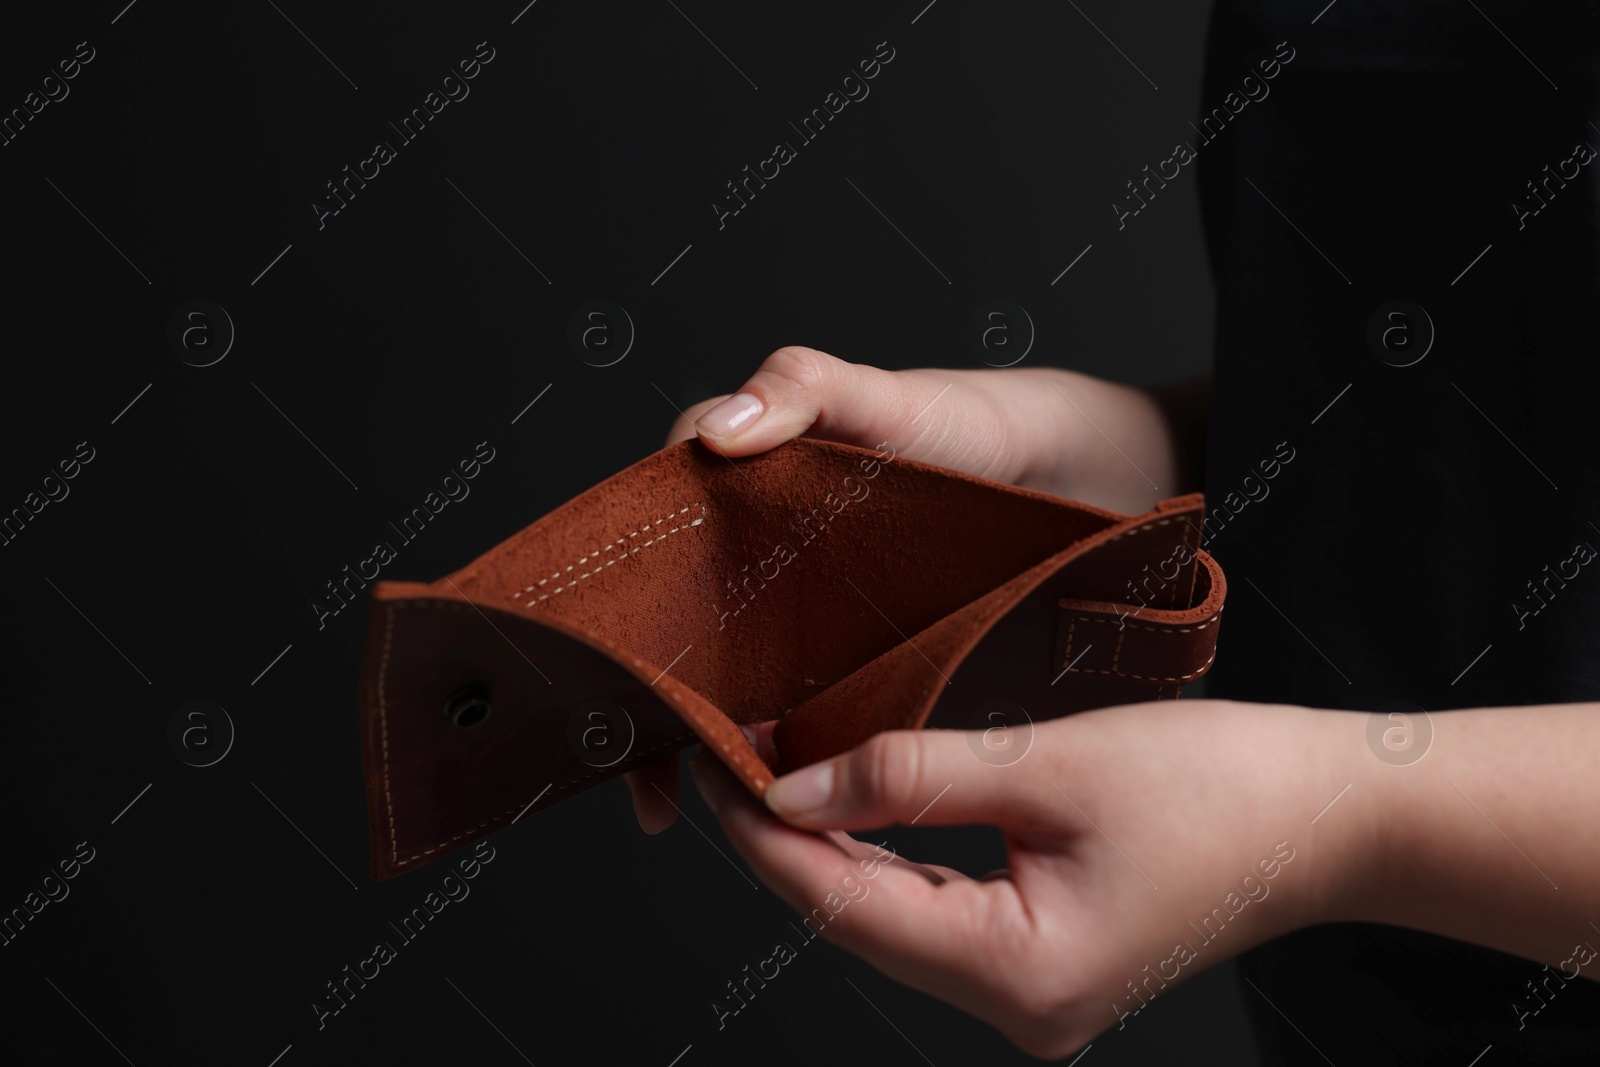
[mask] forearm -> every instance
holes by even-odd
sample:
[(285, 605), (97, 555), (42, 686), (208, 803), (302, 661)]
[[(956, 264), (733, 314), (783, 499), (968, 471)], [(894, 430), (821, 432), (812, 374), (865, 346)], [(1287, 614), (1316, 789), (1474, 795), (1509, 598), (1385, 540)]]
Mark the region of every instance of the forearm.
[(1144, 512), (1158, 500), (1198, 489), (1209, 382), (1202, 381), (1151, 391), (1064, 370), (1040, 368), (1005, 372), (1022, 379), (1033, 379), (1025, 395), (1048, 432), (1030, 446), (1035, 454), (1019, 483), (1128, 513)]
[[(1600, 824), (1600, 705), (1571, 704), (1434, 712), (1432, 747), (1419, 762), (1397, 767), (1372, 758), (1367, 750), (1365, 714), (1338, 714), (1341, 748), (1358, 753), (1349, 796), (1361, 857), (1354, 862), (1364, 875), (1327, 917), (1379, 922), (1425, 930), (1530, 958), (1592, 979), (1600, 977)], [(1322, 821), (1338, 819), (1336, 807)]]

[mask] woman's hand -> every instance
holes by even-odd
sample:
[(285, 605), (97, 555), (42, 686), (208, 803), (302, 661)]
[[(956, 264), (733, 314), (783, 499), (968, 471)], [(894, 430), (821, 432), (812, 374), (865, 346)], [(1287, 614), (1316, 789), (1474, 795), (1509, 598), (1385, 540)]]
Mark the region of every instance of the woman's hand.
[[(1024, 758), (1004, 767), (976, 758), (965, 732), (936, 730), (883, 733), (855, 750), (778, 779), (761, 805), (715, 760), (702, 753), (690, 762), (699, 786), (731, 841), (761, 879), (801, 913), (809, 932), (856, 953), (889, 976), (987, 1020), (1029, 1054), (1062, 1057), (1109, 1027), (1128, 1025), (1147, 1000), (1225, 958), (1298, 926), (1367, 914), (1383, 820), (1367, 801), (1372, 771), (1392, 769), (1371, 758), (1359, 739), (1365, 716), (1198, 699), (1135, 705), (1082, 714), (1038, 726)], [(1006, 833), (1009, 868), (981, 880), (911, 862), (829, 832), (913, 823), (993, 824)], [(1355, 785), (1325, 817), (1318, 814), (1354, 777)]]
[[(1375, 747), (1368, 713), (1186, 700), (1108, 708), (1040, 725), (1024, 759), (1003, 767), (976, 758), (963, 731), (893, 732), (773, 783), (762, 805), (711, 758), (690, 764), (728, 836), (757, 872), (827, 938), (862, 956), (887, 974), (985, 1018), (1030, 1053), (1064, 1055), (1111, 1025), (1124, 1026), (1153, 995), (1215, 963), (1291, 929), (1322, 922), (1376, 922), (1427, 931), (1544, 962), (1564, 979), (1600, 979), (1600, 955), (1590, 942), (1600, 898), (1600, 703), (1460, 709), (1432, 717), (1432, 751), (1396, 763)], [(887, 440), (897, 453), (1131, 512), (1191, 487), (1175, 483), (1186, 458), (1163, 408), (1150, 394), (1060, 371), (882, 372), (802, 349), (783, 349), (771, 357), (731, 406), (697, 405), (673, 431), (676, 440), (698, 431), (706, 444), (731, 457), (758, 452), (804, 432), (874, 448)], [(996, 825), (1005, 832), (1010, 867), (980, 879), (873, 851), (844, 831), (907, 822)], [(660, 765), (629, 775), (642, 825), (659, 830), (670, 822), (677, 775)], [(770, 761), (771, 723), (752, 731), (759, 752)]]
[[(1426, 931), (1543, 962), (1547, 981), (1600, 980), (1600, 774), (1600, 705), (1588, 703), (1453, 710), (1429, 717), (1427, 749), (1400, 761), (1371, 728), (1413, 730), (1402, 716), (1188, 699), (1106, 708), (1038, 725), (1024, 757), (1005, 767), (977, 759), (966, 732), (936, 730), (882, 733), (855, 750), (779, 778), (758, 802), (715, 760), (697, 756), (690, 766), (727, 835), (758, 875), (832, 941), (894, 978), (988, 1020), (1027, 1052), (1062, 1056), (1112, 1025), (1127, 1026), (1146, 1001), (1195, 973), (1286, 931), (1323, 922), (1378, 923)], [(943, 868), (875, 854), (842, 831), (908, 823), (996, 825), (1005, 833), (1008, 871), (975, 881)]]
[(1172, 436), (1163, 410), (1147, 392), (1058, 369), (955, 370), (925, 369), (890, 371), (844, 361), (814, 349), (787, 346), (772, 353), (737, 393), (697, 403), (673, 424), (668, 444), (698, 435), (709, 447), (727, 456), (750, 456), (801, 435), (869, 447), (892, 443), (898, 455), (1012, 484), (1070, 496), (1121, 511), (1142, 512), (1160, 498), (1187, 491), (1175, 484)]
[[(693, 405), (670, 429), (668, 445), (698, 435), (707, 446), (731, 458), (755, 454), (802, 435), (872, 448), (888, 443), (901, 456), (1130, 513), (1147, 511), (1157, 500), (1190, 490), (1177, 482), (1182, 463), (1166, 412), (1148, 392), (1051, 368), (959, 371), (924, 369), (893, 372), (846, 362), (817, 350), (791, 346), (775, 351), (737, 393)], [(667, 759), (627, 773), (641, 827), (658, 833), (675, 821), (678, 784), (676, 759)]]

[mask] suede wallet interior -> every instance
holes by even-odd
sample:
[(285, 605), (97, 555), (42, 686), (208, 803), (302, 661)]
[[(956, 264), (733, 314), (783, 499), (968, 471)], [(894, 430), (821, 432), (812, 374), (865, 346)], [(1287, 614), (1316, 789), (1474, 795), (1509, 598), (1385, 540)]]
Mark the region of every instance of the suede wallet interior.
[[(1166, 500), (1135, 517), (913, 461), (884, 445), (877, 451), (801, 438), (757, 456), (732, 461), (691, 440), (659, 451), (569, 501), (450, 575), (429, 583), (381, 581), (373, 586), (361, 682), (361, 722), (374, 877), (392, 878), (627, 770), (699, 741), (759, 795), (777, 774), (844, 752), (881, 731), (924, 727), (1003, 731), (1003, 746), (1030, 742), (1031, 722), (1113, 704), (1172, 698), (1211, 666), (1226, 586), (1220, 567), (1199, 547), (1204, 501), (1198, 494)], [(778, 761), (769, 768), (738, 727), (774, 720)]]

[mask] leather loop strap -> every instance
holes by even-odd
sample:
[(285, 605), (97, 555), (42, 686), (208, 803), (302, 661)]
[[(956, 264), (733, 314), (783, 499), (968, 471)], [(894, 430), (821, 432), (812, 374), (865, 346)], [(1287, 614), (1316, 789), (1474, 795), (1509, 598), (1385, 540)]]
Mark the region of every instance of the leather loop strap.
[(586, 788), (700, 740), (758, 795), (773, 779), (737, 726), (775, 720), (780, 772), (837, 754), (888, 728), (991, 726), (997, 705), (1031, 721), (1120, 702), (1169, 698), (1210, 664), (1225, 585), (1220, 570), (1198, 546), (1199, 496), (1179, 498), (1134, 518), (860, 448), (803, 439), (732, 463), (691, 441), (662, 450), (579, 496), (434, 584), (379, 582), (374, 586), (360, 696), (374, 875), (383, 879), (405, 872)]
[(1119, 604), (1063, 598), (1058, 602), (1061, 609), (1061, 650), (1058, 656), (1059, 668), (1067, 673), (1097, 674), (1180, 687), (1205, 675), (1215, 655), (1215, 628), (1220, 620), (1225, 583), (1219, 566), (1207, 555), (1199, 558), (1200, 598), (1197, 606), (1180, 611), (1146, 607), (1141, 604)]

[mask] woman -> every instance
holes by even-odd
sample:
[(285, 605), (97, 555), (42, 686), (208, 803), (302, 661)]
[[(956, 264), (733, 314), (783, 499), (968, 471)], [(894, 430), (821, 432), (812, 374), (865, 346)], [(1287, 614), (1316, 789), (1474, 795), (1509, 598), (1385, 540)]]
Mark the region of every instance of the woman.
[[(700, 788), (754, 871), (798, 909), (813, 908), (846, 860), (817, 833), (908, 822), (937, 796), (920, 823), (992, 823), (1007, 832), (1009, 871), (977, 882), (945, 869), (937, 886), (903, 861), (884, 865), (871, 904), (840, 912), (829, 936), (892, 976), (986, 1019), (1029, 1053), (1060, 1057), (1133, 1018), (1155, 994), (1236, 953), (1266, 1062), (1470, 1063), (1493, 1047), (1514, 1062), (1590, 1061), (1600, 1041), (1600, 635), (1600, 506), (1590, 410), (1597, 382), (1595, 155), (1595, 16), (1588, 5), (1318, 3), (1290, 15), (1283, 4), (1224, 0), (1214, 19), (1201, 123), (1193, 140), (1218, 296), (1215, 374), (1207, 384), (1148, 392), (1057, 370), (883, 372), (803, 348), (776, 351), (735, 395), (696, 406), (672, 431), (735, 457), (805, 434), (870, 446), (890, 440), (899, 454), (1129, 512), (1200, 487), (1214, 509), (1206, 545), (1227, 569), (1232, 593), (1207, 700), (1110, 708), (1041, 725), (1031, 759), (1003, 770), (973, 759), (962, 736), (899, 732), (778, 780), (762, 809), (713, 763), (693, 763)], [(674, 772), (664, 766), (632, 777), (641, 824), (659, 831), (673, 815), (651, 784)], [(1131, 198), (1111, 206), (1121, 222), (1139, 205)]]

